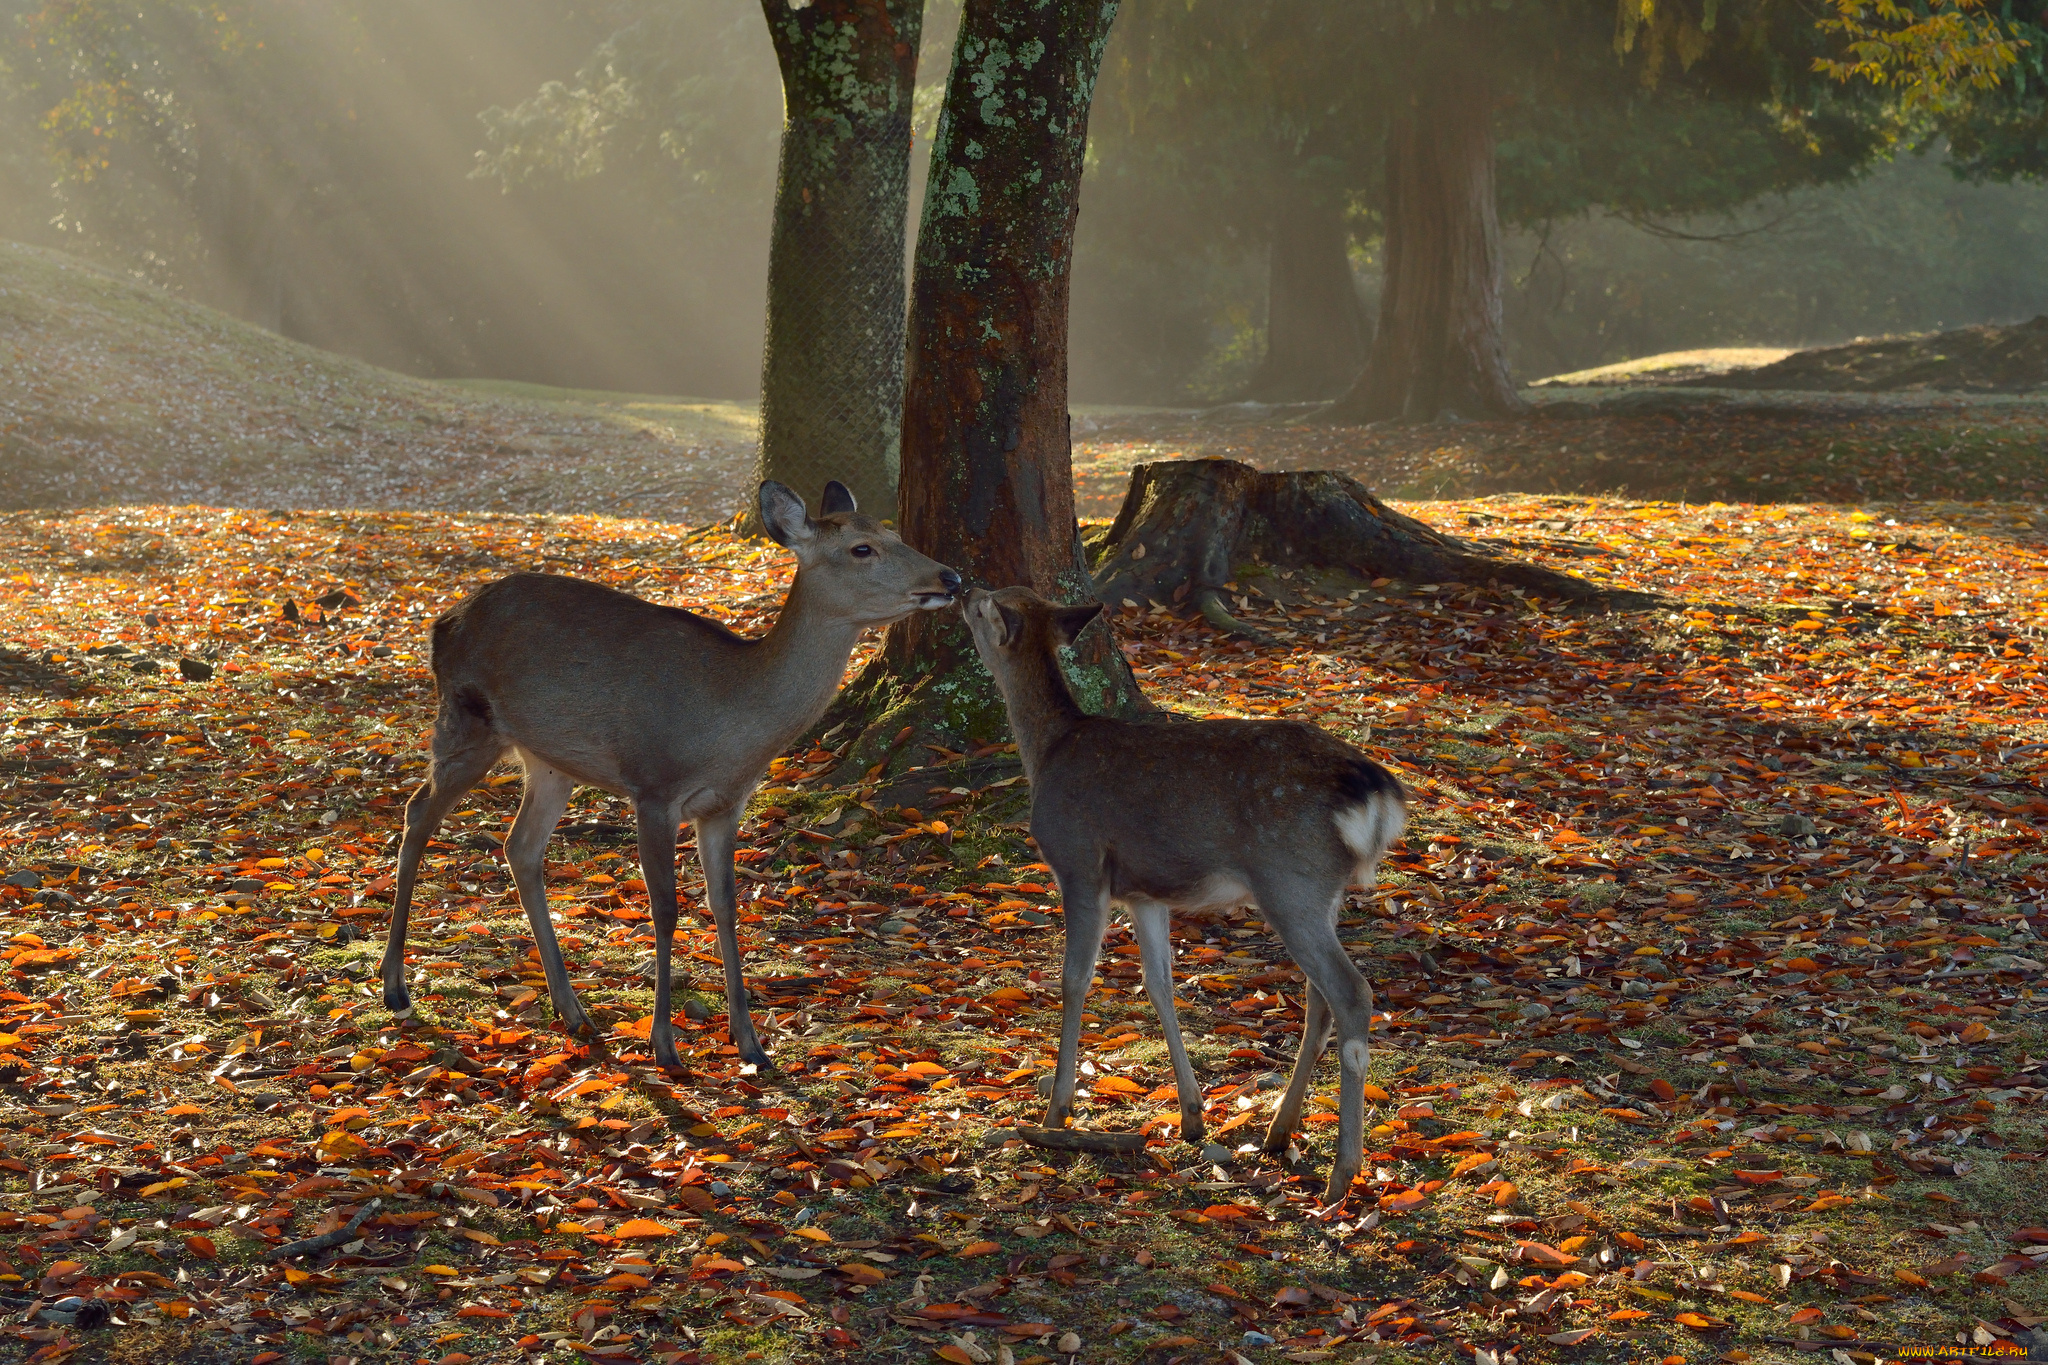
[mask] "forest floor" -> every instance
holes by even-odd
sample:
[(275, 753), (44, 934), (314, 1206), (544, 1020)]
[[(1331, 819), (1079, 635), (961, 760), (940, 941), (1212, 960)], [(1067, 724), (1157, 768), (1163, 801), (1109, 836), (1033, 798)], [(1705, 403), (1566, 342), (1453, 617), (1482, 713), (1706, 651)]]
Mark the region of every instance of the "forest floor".
[[(1012, 754), (929, 752), (883, 787), (837, 774), (834, 742), (778, 762), (745, 827), (747, 968), (777, 1072), (747, 1075), (727, 1046), (700, 877), (686, 884), (684, 1078), (648, 1066), (648, 917), (618, 801), (579, 794), (549, 866), (572, 973), (610, 1036), (590, 1047), (557, 1032), (495, 845), (517, 801), (511, 772), (478, 789), (434, 845), (414, 924), (415, 1022), (392, 1021), (374, 987), (402, 802), (426, 760), (425, 623), (467, 591), (513, 568), (581, 574), (760, 631), (788, 582), (787, 556), (714, 527), (746, 482), (747, 416), (730, 405), (404, 381), (308, 351), (294, 372), (238, 331), (175, 355), (179, 327), (95, 276), (57, 328), (48, 290), (0, 289), (0, 319), (33, 367), (8, 371), (8, 469), (97, 471), (0, 517), (0, 1297), (16, 1359), (176, 1361), (1067, 1362), (1892, 1360), (1911, 1350), (2014, 1350), (2048, 1326), (2042, 920), (2048, 535), (2041, 406), (1836, 400), (1580, 410), (1571, 420), (1343, 430), (1223, 413), (1080, 413), (1075, 454), (1084, 515), (1112, 513), (1133, 462), (1208, 454), (1353, 472), (1419, 517), (1541, 562), (1673, 599), (1654, 613), (1570, 615), (1518, 596), (1388, 583), (1323, 600), (1276, 578), (1247, 593), (1259, 646), (1160, 614), (1124, 614), (1119, 634), (1151, 695), (1192, 715), (1298, 716), (1350, 737), (1397, 771), (1416, 796), (1410, 834), (1343, 926), (1378, 995), (1369, 1176), (1334, 1213), (1317, 1209), (1334, 1069), (1289, 1164), (1251, 1152), (1301, 1028), (1299, 980), (1252, 912), (1177, 926), (1187, 1025), (1211, 1120), (1202, 1148), (1176, 1141), (1168, 1067), (1127, 936), (1113, 938), (1090, 1014), (1082, 1124), (1151, 1135), (1138, 1158), (1054, 1155), (1021, 1143), (1057, 1038), (1059, 908), (1025, 840), (1026, 792)], [(712, 451), (640, 521), (609, 516), (682, 449)], [(487, 425), (508, 447), (568, 411), (590, 426), (503, 456), (473, 442)], [(528, 471), (517, 499), (449, 473), (498, 459)], [(362, 1214), (354, 1235), (320, 1256), (266, 1257)], [(313, 431), (305, 458), (262, 463), (283, 430)], [(90, 388), (108, 399), (74, 439), (58, 428)], [(253, 380), (277, 386), (274, 416), (250, 406)], [(473, 403), (457, 428), (419, 418)]]
[[(0, 1274), (22, 1354), (36, 1359), (790, 1361), (1730, 1360), (1893, 1359), (1906, 1347), (2023, 1343), (2046, 1319), (2040, 910), (2048, 737), (2038, 656), (2048, 525), (2022, 503), (1827, 503), (1788, 480), (1788, 503), (1711, 504), (1520, 493), (1404, 507), (1539, 560), (1684, 600), (1674, 611), (1564, 616), (1518, 597), (1388, 585), (1327, 602), (1271, 587), (1258, 648), (1158, 614), (1120, 621), (1132, 662), (1156, 699), (1194, 714), (1302, 717), (1351, 737), (1401, 774), (1416, 796), (1411, 833), (1344, 927), (1378, 994), (1369, 1178), (1333, 1216), (1315, 1208), (1333, 1131), (1325, 1087), (1291, 1165), (1250, 1153), (1300, 1030), (1299, 980), (1253, 914), (1179, 926), (1185, 1016), (1211, 1119), (1203, 1149), (1174, 1140), (1169, 1070), (1126, 937), (1113, 938), (1089, 1022), (1081, 1123), (1153, 1135), (1140, 1158), (1055, 1155), (1020, 1143), (1056, 1042), (1059, 909), (1024, 839), (1025, 789), (1009, 755), (932, 753), (888, 788), (840, 784), (829, 747), (779, 763), (745, 828), (747, 966), (778, 1073), (746, 1075), (726, 1045), (709, 928), (685, 916), (687, 1079), (648, 1067), (647, 918), (618, 801), (580, 794), (549, 866), (574, 975), (611, 1037), (586, 1047), (557, 1032), (494, 844), (517, 801), (510, 772), (479, 789), (434, 845), (413, 934), (418, 1021), (395, 1025), (373, 985), (402, 804), (425, 759), (424, 624), (467, 590), (516, 567), (582, 574), (761, 630), (790, 570), (774, 547), (671, 524), (590, 516), (128, 508), (16, 513), (1, 519), (0, 923), (10, 956), (0, 1004)], [(355, 1237), (323, 1256), (268, 1262), (272, 1247), (340, 1225), (376, 1201)]]

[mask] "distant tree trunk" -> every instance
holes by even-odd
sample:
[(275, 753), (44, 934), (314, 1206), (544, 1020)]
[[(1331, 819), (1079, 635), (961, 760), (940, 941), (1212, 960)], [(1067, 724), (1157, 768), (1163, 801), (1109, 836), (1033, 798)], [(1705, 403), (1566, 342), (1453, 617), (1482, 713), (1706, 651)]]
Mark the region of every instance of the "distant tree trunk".
[(1366, 357), (1370, 327), (1351, 270), (1342, 201), (1335, 195), (1301, 179), (1289, 177), (1276, 197), (1270, 255), (1266, 353), (1243, 396), (1263, 403), (1328, 399), (1341, 394), (1357, 376)]
[[(1027, 6), (999, 0), (967, 0), (934, 146), (913, 275), (902, 454), (902, 532), (911, 545), (959, 570), (970, 584), (986, 587), (1026, 584), (1056, 601), (1081, 602), (1094, 597), (1075, 518), (1069, 441), (1067, 348), (1070, 267), (1090, 101), (1118, 0), (1051, 0)], [(869, 736), (853, 752), (859, 762), (908, 721), (960, 741), (999, 739), (1007, 733), (1002, 706), (955, 612), (915, 615), (892, 627), (882, 650), (836, 712), (869, 720)], [(1125, 711), (1141, 705), (1133, 677), (1107, 627), (1099, 622), (1083, 634), (1067, 670), (1091, 711)]]
[(1453, 62), (1418, 83), (1418, 93), (1387, 134), (1385, 274), (1377, 328), (1364, 371), (1325, 416), (1328, 421), (1430, 420), (1450, 412), (1469, 418), (1514, 416), (1528, 410), (1509, 376), (1502, 331), (1503, 266), (1496, 202), (1491, 83), (1477, 67)]
[(894, 517), (903, 397), (904, 260), (913, 91), (924, 0), (818, 0), (800, 8), (785, 0), (762, 0), (783, 80), (785, 109), (771, 241), (758, 477), (779, 479), (815, 502), (827, 480), (836, 478), (853, 490), (863, 510), (882, 518)]

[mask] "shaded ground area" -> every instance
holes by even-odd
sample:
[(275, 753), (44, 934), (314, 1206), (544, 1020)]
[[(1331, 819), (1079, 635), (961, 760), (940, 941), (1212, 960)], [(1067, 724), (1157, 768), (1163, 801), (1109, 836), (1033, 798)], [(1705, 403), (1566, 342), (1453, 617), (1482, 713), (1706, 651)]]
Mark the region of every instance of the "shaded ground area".
[(1859, 340), (1845, 345), (1801, 351), (1771, 363), (1717, 377), (1710, 375), (1690, 379), (1687, 383), (1741, 389), (1858, 392), (1945, 391), (1995, 393), (2028, 393), (2048, 389), (2048, 314), (2016, 325), (1977, 325), (1944, 332)]
[(1882, 397), (1711, 393), (1666, 388), (1611, 394), (1601, 390), (1543, 390), (1538, 416), (1524, 421), (1336, 427), (1244, 406), (1189, 414), (1106, 415), (1074, 423), (1077, 490), (1083, 516), (1114, 516), (1134, 464), (1157, 459), (1223, 456), (1271, 469), (1337, 469), (1387, 497), (1436, 498), (1520, 492), (1615, 494), (1689, 501), (1832, 501), (2022, 499), (2038, 496), (2048, 478), (2048, 404), (2033, 401), (1973, 402)]
[[(1410, 835), (1342, 924), (1379, 997), (1368, 1174), (1334, 1216), (1315, 1212), (1336, 1076), (1327, 1066), (1296, 1167), (1237, 1150), (1260, 1131), (1301, 1028), (1300, 980), (1252, 912), (1176, 925), (1181, 991), (1214, 1145), (1175, 1142), (1169, 1070), (1127, 936), (1113, 936), (1087, 1025), (1082, 1123), (1152, 1135), (1142, 1157), (1053, 1155), (1018, 1143), (1056, 1044), (1059, 905), (1024, 839), (1025, 791), (1011, 754), (920, 752), (874, 783), (835, 784), (837, 736), (781, 762), (744, 828), (748, 967), (778, 1075), (743, 1074), (725, 1041), (709, 925), (684, 926), (686, 1079), (648, 1068), (647, 916), (619, 803), (579, 794), (549, 870), (572, 972), (612, 1036), (587, 1048), (553, 1031), (524, 924), (493, 846), (513, 813), (510, 774), (477, 791), (433, 848), (412, 944), (421, 1022), (399, 1029), (377, 1003), (374, 971), (404, 797), (425, 762), (424, 623), (459, 594), (513, 567), (582, 573), (760, 630), (789, 572), (778, 549), (656, 523), (586, 517), (119, 509), (0, 517), (0, 669), (8, 721), (0, 736), (0, 1268), (23, 1357), (384, 1360), (947, 1361), (1465, 1360), (1866, 1359), (1967, 1340), (2026, 1343), (2048, 1314), (2040, 1072), (2048, 752), (2038, 634), (2048, 614), (2045, 531), (2028, 505), (1716, 505), (1501, 495), (1402, 509), (1562, 567), (1716, 606), (1618, 618), (1553, 614), (1516, 597), (1385, 585), (1329, 600), (1276, 576), (1243, 582), (1232, 606), (1271, 642), (1231, 641), (1162, 613), (1124, 613), (1118, 629), (1148, 690), (1187, 713), (1312, 719), (1367, 746), (1417, 793)], [(343, 1245), (278, 1265), (266, 1255), (361, 1215)]]

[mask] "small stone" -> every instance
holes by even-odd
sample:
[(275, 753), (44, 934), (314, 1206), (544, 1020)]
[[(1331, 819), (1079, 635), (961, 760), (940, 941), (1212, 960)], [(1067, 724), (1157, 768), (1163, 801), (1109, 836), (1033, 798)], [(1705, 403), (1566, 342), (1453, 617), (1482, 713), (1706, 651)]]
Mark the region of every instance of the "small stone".
[(20, 870), (0, 879), (0, 885), (12, 886), (33, 889), (41, 886), (41, 878), (37, 873), (26, 870)]
[(879, 932), (885, 935), (898, 935), (906, 932), (913, 928), (909, 922), (901, 919), (891, 919), (883, 922), (879, 927)]
[(1531, 1001), (1523, 1002), (1518, 1011), (1521, 1018), (1528, 1021), (1540, 1020), (1551, 1016), (1552, 1012), (1550, 1007), (1538, 1001)]
[(233, 880), (230, 884), (230, 888), (236, 892), (253, 893), (262, 891), (266, 885), (265, 879), (254, 877), (241, 877)]
[(214, 668), (205, 662), (188, 657), (181, 657), (177, 664), (179, 673), (188, 681), (201, 682), (211, 680), (214, 675)]
[(1248, 1347), (1261, 1348), (1276, 1345), (1276, 1339), (1269, 1335), (1255, 1330), (1246, 1330), (1242, 1336), (1242, 1343)]
[(1054, 1075), (1049, 1072), (1042, 1072), (1038, 1077), (1036, 1083), (1037, 1094), (1041, 1098), (1048, 1098), (1052, 1095), (1054, 1084)]
[(379, 658), (390, 657), (395, 652), (391, 646), (381, 645), (372, 646), (369, 652), (372, 657)]
[(1060, 1335), (1056, 1344), (1056, 1349), (1060, 1352), (1069, 1355), (1080, 1352), (1082, 1345), (1082, 1339), (1077, 1333), (1070, 1331)]
[(711, 1018), (712, 1011), (699, 1000), (691, 999), (683, 1004), (682, 1011), (686, 1018), (694, 1022), (705, 1022)]
[(1217, 1143), (1208, 1143), (1202, 1149), (1202, 1156), (1204, 1160), (1218, 1164), (1229, 1163), (1233, 1158), (1234, 1154), (1229, 1148)]
[(729, 1198), (732, 1193), (731, 1187), (723, 1181), (713, 1180), (707, 1184), (708, 1191), (716, 1198)]
[(129, 669), (137, 674), (152, 675), (162, 672), (162, 665), (156, 660), (145, 657), (139, 657), (129, 662)]
[(1254, 1082), (1254, 1088), (1258, 1090), (1275, 1090), (1284, 1088), (1286, 1081), (1278, 1072), (1267, 1072), (1259, 1075)]
[(1489, 977), (1482, 975), (1475, 975), (1468, 980), (1468, 986), (1474, 990), (1488, 990), (1493, 988), (1495, 983)]
[(1810, 836), (1817, 833), (1817, 825), (1807, 816), (1795, 813), (1788, 813), (1781, 818), (1778, 827), (1778, 832), (1785, 837), (1794, 838)]
[(1647, 982), (1640, 980), (1629, 980), (1622, 985), (1622, 993), (1624, 997), (1637, 999), (1648, 998), (1653, 994), (1653, 990)]

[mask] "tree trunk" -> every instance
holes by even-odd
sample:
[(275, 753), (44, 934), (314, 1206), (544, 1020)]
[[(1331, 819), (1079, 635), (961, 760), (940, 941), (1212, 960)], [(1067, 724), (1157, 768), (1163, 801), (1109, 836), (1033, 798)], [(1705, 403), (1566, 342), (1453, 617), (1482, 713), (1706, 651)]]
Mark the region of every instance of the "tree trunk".
[(1356, 377), (1366, 357), (1369, 324), (1351, 270), (1341, 199), (1297, 177), (1289, 177), (1278, 194), (1272, 227), (1265, 355), (1243, 394), (1246, 399), (1264, 402), (1323, 400), (1339, 396)]
[(799, 9), (786, 0), (762, 0), (783, 80), (785, 108), (771, 240), (762, 390), (762, 436), (756, 479), (776, 478), (815, 502), (827, 480), (838, 479), (854, 492), (862, 510), (883, 519), (894, 517), (903, 392), (904, 260), (913, 91), (924, 0), (820, 0)]
[[(1057, 602), (1093, 600), (1075, 518), (1069, 439), (1067, 349), (1070, 266), (1090, 100), (1118, 0), (1047, 0), (1033, 5), (967, 0), (935, 141), (913, 275), (902, 456), (902, 534), (912, 546), (957, 569), (972, 586), (1027, 585)], [(915, 615), (891, 627), (883, 649), (834, 713), (867, 719), (869, 735), (853, 751), (856, 762), (873, 754), (872, 736), (893, 737), (907, 720), (960, 742), (1000, 739), (1008, 732), (1001, 703), (956, 613)], [(1067, 669), (1085, 706), (1094, 711), (1128, 711), (1142, 705), (1133, 676), (1105, 625), (1084, 631)]]
[(1377, 327), (1365, 369), (1351, 388), (1324, 416), (1329, 421), (1433, 420), (1450, 413), (1469, 418), (1515, 416), (1527, 411), (1509, 375), (1502, 332), (1503, 265), (1496, 202), (1491, 86), (1483, 74), (1467, 62), (1420, 82), (1420, 91), (1387, 133), (1385, 272)]
[(1528, 563), (1496, 557), (1479, 546), (1443, 534), (1386, 506), (1353, 478), (1331, 471), (1267, 472), (1220, 458), (1140, 464), (1099, 557), (1094, 580), (1099, 597), (1113, 607), (1161, 603), (1198, 610), (1214, 624), (1235, 633), (1257, 635), (1230, 615), (1224, 595), (1256, 565), (1293, 569), (1348, 570), (1364, 579), (1391, 578), (1424, 583), (1495, 584), (1574, 603), (1632, 607), (1654, 603), (1646, 594), (1609, 591), (1583, 579)]

